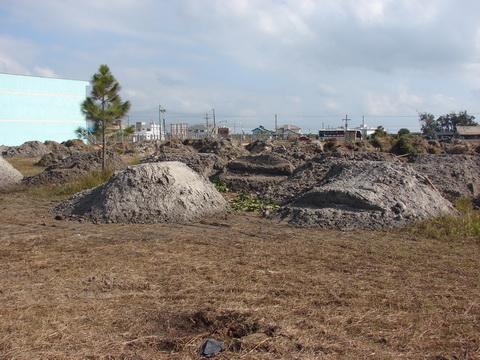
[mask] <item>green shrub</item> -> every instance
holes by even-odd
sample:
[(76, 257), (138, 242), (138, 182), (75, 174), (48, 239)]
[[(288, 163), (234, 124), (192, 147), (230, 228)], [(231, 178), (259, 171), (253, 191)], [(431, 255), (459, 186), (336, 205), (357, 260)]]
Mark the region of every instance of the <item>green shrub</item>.
[(421, 153), (421, 152), (417, 145), (413, 136), (409, 135), (401, 135), (392, 146), (391, 152), (398, 155), (415, 155)]
[(257, 196), (242, 192), (232, 201), (232, 208), (237, 211), (258, 212), (262, 212), (266, 210), (274, 210), (280, 207), (276, 203), (270, 200), (258, 198)]
[(221, 179), (218, 177), (216, 177), (212, 179), (212, 181), (216, 189), (221, 193), (225, 193), (229, 191), (229, 190), (226, 183)]

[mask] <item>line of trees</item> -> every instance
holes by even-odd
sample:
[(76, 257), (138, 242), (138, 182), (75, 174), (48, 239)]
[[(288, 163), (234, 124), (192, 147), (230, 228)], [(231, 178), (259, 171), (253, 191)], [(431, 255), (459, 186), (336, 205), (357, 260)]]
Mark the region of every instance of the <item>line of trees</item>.
[(433, 114), (427, 113), (423, 113), (419, 114), (419, 121), (420, 119), (422, 133), (425, 135), (433, 138), (439, 133), (452, 133), (456, 132), (458, 126), (471, 126), (478, 125), (473, 115), (469, 115), (466, 110), (458, 113), (452, 112), (452, 113), (440, 116), (437, 119)]

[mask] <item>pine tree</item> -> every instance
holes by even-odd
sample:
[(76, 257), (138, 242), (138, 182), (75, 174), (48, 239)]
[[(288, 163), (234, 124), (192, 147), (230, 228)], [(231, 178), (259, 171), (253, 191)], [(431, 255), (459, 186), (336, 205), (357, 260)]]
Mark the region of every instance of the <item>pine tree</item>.
[(92, 76), (91, 82), (92, 88), (90, 96), (82, 103), (81, 110), (88, 120), (94, 121), (96, 126), (101, 131), (102, 141), (102, 171), (105, 172), (106, 168), (106, 131), (124, 117), (128, 112), (130, 108), (130, 101), (123, 102), (119, 96), (120, 86), (107, 65), (101, 65), (97, 73)]

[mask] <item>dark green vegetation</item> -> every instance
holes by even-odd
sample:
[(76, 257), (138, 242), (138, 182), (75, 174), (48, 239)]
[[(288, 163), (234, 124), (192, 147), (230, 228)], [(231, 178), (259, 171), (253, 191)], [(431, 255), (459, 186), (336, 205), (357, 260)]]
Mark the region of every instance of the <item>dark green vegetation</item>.
[(111, 72), (107, 65), (101, 65), (97, 73), (94, 74), (91, 80), (91, 84), (92, 88), (90, 96), (83, 102), (81, 108), (83, 113), (87, 119), (93, 121), (96, 129), (100, 131), (102, 139), (102, 171), (106, 171), (107, 167), (106, 162), (106, 148), (107, 144), (106, 137), (107, 130), (118, 124), (121, 119), (126, 116), (130, 108), (130, 103), (122, 101), (119, 94), (120, 89), (120, 85)]

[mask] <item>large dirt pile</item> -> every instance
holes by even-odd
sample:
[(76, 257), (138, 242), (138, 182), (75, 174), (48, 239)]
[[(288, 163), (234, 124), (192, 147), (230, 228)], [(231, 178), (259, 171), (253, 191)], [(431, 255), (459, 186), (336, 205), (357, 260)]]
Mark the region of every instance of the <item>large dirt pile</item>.
[(77, 139), (73, 139), (60, 143), (62, 144), (52, 141), (46, 141), (45, 144), (50, 150), (50, 152), (42, 156), (41, 158), (35, 165), (43, 167), (47, 167), (52, 166), (65, 159), (75, 154), (86, 152), (90, 152), (95, 149), (91, 146), (86, 144), (82, 141)]
[(2, 155), (5, 157), (40, 157), (50, 152), (51, 152), (51, 147), (39, 141), (29, 141), (19, 146), (14, 146), (10, 147), (3, 151)]
[(17, 184), (21, 181), (23, 177), (21, 173), (17, 170), (9, 163), (0, 156), (0, 190), (5, 190)]
[(400, 226), (416, 221), (422, 220), (446, 214), (456, 214), (453, 206), (434, 188), (426, 177), (418, 173), (410, 167), (401, 164), (381, 161), (346, 161), (333, 165), (320, 183), (308, 190), (297, 195), (294, 199), (279, 210), (276, 216), (293, 224), (304, 226), (316, 226), (324, 228), (334, 228), (343, 230), (362, 229), (379, 229)]
[(411, 162), (412, 167), (420, 173), (428, 176), (437, 189), (448, 199), (452, 201), (460, 197), (476, 198), (480, 196), (480, 156), (476, 155), (431, 155), (425, 154), (414, 157)]
[(304, 192), (319, 184), (334, 165), (340, 164), (346, 161), (388, 161), (399, 162), (392, 154), (374, 152), (376, 153), (359, 152), (352, 155), (345, 155), (335, 152), (329, 153), (321, 154), (311, 159), (295, 169), (293, 173), (286, 181), (280, 182), (268, 188), (261, 195), (266, 198), (273, 200), (281, 204), (284, 204), (290, 201), (299, 194)]
[(184, 164), (179, 162), (162, 162), (145, 164), (131, 167), (114, 175), (106, 184), (91, 190), (78, 194), (73, 198), (57, 206), (54, 211), (68, 217), (77, 217), (100, 223), (161, 223), (165, 222), (178, 223), (188, 223), (208, 217), (225, 213), (227, 209), (226, 201), (213, 185)]
[(169, 161), (177, 161), (185, 164), (192, 169), (207, 178), (215, 175), (222, 171), (226, 163), (216, 155), (211, 153), (181, 152), (161, 152), (150, 156), (142, 160), (142, 163), (151, 163)]
[(272, 186), (286, 180), (288, 175), (292, 174), (294, 167), (289, 161), (277, 155), (269, 153), (240, 157), (230, 162), (227, 166), (227, 171), (220, 176), (220, 177), (232, 191), (251, 191), (260, 193), (264, 192)]
[[(83, 153), (77, 153), (57, 161), (52, 165), (48, 167), (40, 174), (28, 177), (23, 180), (26, 184), (32, 185), (45, 184), (58, 184), (70, 181), (86, 175), (91, 172), (101, 170), (102, 162), (102, 151), (95, 151), (97, 152)], [(107, 153), (107, 165), (109, 169), (116, 170), (125, 168), (126, 166), (117, 153), (109, 151)]]

